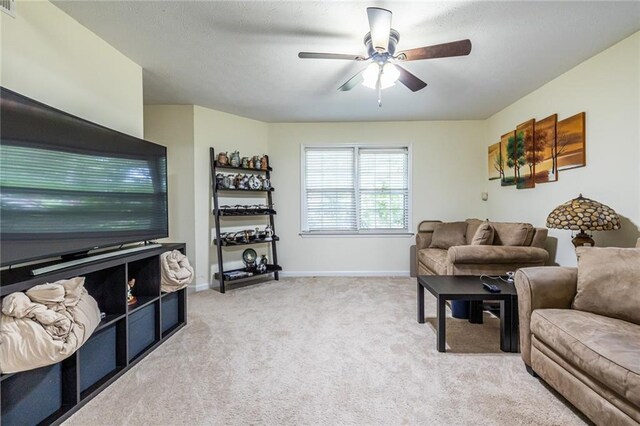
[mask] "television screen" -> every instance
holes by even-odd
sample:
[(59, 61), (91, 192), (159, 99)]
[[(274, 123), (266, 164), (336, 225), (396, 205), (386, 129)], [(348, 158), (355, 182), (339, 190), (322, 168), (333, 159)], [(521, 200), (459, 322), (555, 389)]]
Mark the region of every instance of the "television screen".
[(168, 236), (166, 148), (89, 122), (47, 106), (2, 88), (0, 102), (0, 256), (2, 266), (50, 257), (87, 251), (91, 249), (159, 238)]

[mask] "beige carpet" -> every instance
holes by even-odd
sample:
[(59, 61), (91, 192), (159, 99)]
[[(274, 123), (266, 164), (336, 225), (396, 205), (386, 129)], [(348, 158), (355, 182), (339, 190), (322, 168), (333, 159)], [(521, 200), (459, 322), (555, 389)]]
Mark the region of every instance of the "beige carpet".
[[(182, 330), (80, 410), (64, 424), (71, 425), (118, 425), (122, 424), (189, 425), (211, 424), (222, 425), (264, 424), (273, 425), (479, 425), (583, 425), (584, 421), (538, 380), (528, 375), (518, 354), (506, 354), (499, 351), (498, 320), (486, 316), (482, 326), (451, 318), (447, 322), (449, 353), (437, 353), (433, 323), (418, 324), (416, 320), (416, 286), (414, 278), (298, 278), (266, 283), (230, 291), (224, 295), (214, 291), (199, 292), (188, 297), (189, 325)], [(426, 293), (426, 317), (435, 318), (435, 299)]]

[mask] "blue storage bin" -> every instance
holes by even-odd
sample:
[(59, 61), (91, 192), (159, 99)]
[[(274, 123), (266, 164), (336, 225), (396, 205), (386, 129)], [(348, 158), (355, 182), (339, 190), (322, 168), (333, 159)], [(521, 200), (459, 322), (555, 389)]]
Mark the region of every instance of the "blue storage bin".
[(177, 325), (179, 321), (179, 296), (178, 292), (174, 292), (163, 296), (162, 301), (162, 332), (164, 333), (169, 330), (173, 327)]
[(1, 398), (2, 411), (1, 416), (2, 425), (34, 425), (39, 423), (62, 407), (62, 400), (61, 363), (54, 364), (54, 365), (18, 373), (2, 381)]
[(116, 357), (116, 325), (114, 324), (91, 337), (79, 350), (80, 370), (80, 391), (84, 391), (117, 368)]
[(153, 303), (138, 310), (129, 316), (128, 334), (129, 346), (129, 359), (130, 361), (152, 344), (157, 341), (155, 330), (156, 316), (156, 304)]

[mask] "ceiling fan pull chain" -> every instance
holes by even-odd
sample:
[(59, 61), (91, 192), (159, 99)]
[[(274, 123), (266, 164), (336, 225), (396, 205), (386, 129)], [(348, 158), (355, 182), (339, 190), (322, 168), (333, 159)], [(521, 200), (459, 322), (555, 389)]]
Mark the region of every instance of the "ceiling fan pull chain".
[(382, 107), (382, 85), (381, 80), (383, 69), (382, 65), (381, 67), (380, 65), (379, 69), (376, 87), (378, 95), (378, 103), (379, 107)]

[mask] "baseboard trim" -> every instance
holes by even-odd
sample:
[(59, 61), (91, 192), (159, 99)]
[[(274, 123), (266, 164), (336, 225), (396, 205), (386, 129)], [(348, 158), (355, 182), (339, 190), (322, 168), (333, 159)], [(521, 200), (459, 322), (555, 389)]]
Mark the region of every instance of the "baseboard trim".
[(407, 271), (284, 271), (280, 272), (280, 277), (409, 277), (411, 272)]
[(196, 283), (193, 287), (194, 291), (197, 292), (201, 291), (208, 290), (210, 287), (209, 283), (205, 282), (201, 282), (203, 283)]

